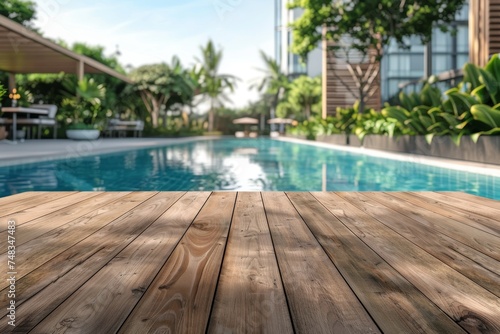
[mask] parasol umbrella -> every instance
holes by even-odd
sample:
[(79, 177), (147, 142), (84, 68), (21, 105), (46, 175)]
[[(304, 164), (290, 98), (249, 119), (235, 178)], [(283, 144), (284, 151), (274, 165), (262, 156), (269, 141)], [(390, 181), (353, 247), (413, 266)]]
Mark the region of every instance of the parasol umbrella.
[(293, 119), (285, 118), (274, 118), (267, 121), (268, 124), (292, 124), (294, 120)]
[(284, 133), (285, 132), (284, 125), (287, 124), (293, 124), (294, 120), (293, 119), (285, 118), (274, 118), (267, 121), (268, 124), (278, 124), (280, 125), (279, 130), (280, 133)]
[(244, 118), (240, 118), (233, 120), (233, 124), (240, 124), (245, 125), (245, 129), (244, 133), (242, 132), (237, 132), (235, 135), (238, 137), (246, 137), (250, 135), (247, 126), (251, 125), (255, 125), (259, 124), (259, 120), (254, 118), (246, 117), (242, 117)]
[(259, 120), (254, 118), (246, 117), (242, 117), (244, 118), (240, 118), (233, 120), (233, 124), (237, 124), (252, 125), (259, 124)]

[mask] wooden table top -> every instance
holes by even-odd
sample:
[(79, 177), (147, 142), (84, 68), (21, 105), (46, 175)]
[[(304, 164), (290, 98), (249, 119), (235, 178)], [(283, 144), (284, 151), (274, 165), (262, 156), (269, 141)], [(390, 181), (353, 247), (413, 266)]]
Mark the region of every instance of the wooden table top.
[(30, 108), (24, 107), (2, 107), (1, 110), (2, 112), (11, 113), (24, 113), (33, 114), (46, 115), (50, 112), (49, 111), (45, 109)]
[(2, 273), (7, 273), (8, 220), (15, 220), (16, 327), (8, 326), (9, 282), (1, 279), (1, 315), (0, 332), (63, 333), (411, 333), (500, 333), (500, 202), (461, 193), (411, 192), (326, 193), (286, 192), (31, 192), (0, 198)]

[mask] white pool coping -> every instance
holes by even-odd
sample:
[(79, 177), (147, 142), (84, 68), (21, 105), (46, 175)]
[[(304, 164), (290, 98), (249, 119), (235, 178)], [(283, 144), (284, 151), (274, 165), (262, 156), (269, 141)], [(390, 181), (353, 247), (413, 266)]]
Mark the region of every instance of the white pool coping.
[(93, 141), (77, 141), (65, 139), (57, 140), (29, 140), (15, 144), (7, 141), (0, 141), (0, 167), (63, 159), (72, 159), (80, 157), (134, 150), (138, 149), (158, 147), (175, 144), (187, 143), (196, 141), (217, 139), (221, 136), (195, 136), (197, 137), (173, 138), (106, 138)]
[(283, 137), (274, 138), (274, 139), (287, 142), (305, 144), (307, 145), (348, 152), (381, 158), (385, 158), (404, 162), (408, 162), (443, 168), (460, 171), (473, 173), (496, 177), (500, 177), (500, 165), (486, 164), (466, 161), (419, 155), (384, 151), (381, 150), (369, 149), (362, 147), (353, 147), (326, 143), (300, 139)]

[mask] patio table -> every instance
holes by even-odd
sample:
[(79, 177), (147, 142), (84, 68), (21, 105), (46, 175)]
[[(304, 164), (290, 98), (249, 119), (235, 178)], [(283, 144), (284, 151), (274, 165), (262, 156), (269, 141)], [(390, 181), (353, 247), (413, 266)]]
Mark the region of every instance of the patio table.
[(28, 114), (44, 115), (48, 115), (49, 111), (44, 109), (40, 109), (24, 107), (5, 107), (0, 110), (5, 113), (12, 113), (13, 117), (12, 121), (13, 133), (13, 143), (17, 143), (17, 114), (20, 113)]

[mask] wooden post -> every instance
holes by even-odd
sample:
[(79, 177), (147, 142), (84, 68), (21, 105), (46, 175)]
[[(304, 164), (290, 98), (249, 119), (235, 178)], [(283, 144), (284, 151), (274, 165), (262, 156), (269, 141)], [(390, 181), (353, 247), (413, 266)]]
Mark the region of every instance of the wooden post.
[(326, 25), (325, 27), (324, 25), (322, 35), (323, 33), (322, 48), (322, 119), (326, 119), (328, 113), (327, 112), (328, 105), (327, 104), (327, 91), (328, 93), (327, 84), (328, 77), (327, 72), (328, 72), (327, 59), (328, 55), (327, 50), (327, 42), (325, 37), (326, 35)]
[(79, 81), (83, 80), (84, 76), (84, 64), (83, 60), (80, 60), (77, 65), (77, 75), (78, 81)]
[(8, 88), (10, 94), (16, 86), (16, 80), (15, 73), (9, 73), (8, 82)]

